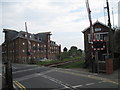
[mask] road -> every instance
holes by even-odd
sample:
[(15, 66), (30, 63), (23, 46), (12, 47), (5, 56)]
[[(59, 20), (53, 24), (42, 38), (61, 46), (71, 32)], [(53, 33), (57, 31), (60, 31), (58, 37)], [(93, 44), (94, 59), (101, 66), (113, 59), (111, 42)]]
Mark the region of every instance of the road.
[[(80, 90), (86, 88), (109, 88), (109, 90), (113, 89), (118, 88), (118, 83), (107, 79), (105, 78), (98, 77), (97, 74), (93, 74), (88, 72), (81, 71), (77, 71), (70, 69), (64, 69), (58, 68), (48, 67), (33, 65), (14, 64), (13, 64), (12, 66), (13, 70), (12, 69), (14, 83), (14, 87), (16, 88), (20, 88), (24, 90), (34, 89), (43, 90)], [(119, 89), (115, 89), (117, 90)]]

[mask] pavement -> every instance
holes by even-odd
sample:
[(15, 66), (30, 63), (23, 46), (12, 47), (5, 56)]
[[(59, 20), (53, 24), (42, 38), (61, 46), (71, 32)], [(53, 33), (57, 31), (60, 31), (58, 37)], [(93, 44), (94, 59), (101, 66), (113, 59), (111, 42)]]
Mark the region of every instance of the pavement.
[(0, 75), (0, 90), (2, 89), (2, 75)]
[(2, 89), (2, 46), (0, 44), (0, 90)]
[(86, 73), (99, 77), (103, 78), (116, 82), (120, 84), (120, 75), (119, 77), (120, 72), (120, 68), (116, 70), (111, 74), (103, 73), (93, 73), (88, 71), (90, 70), (82, 68), (78, 68), (76, 69), (71, 69), (73, 70), (82, 72)]
[(2, 89), (2, 66), (0, 66), (0, 90)]

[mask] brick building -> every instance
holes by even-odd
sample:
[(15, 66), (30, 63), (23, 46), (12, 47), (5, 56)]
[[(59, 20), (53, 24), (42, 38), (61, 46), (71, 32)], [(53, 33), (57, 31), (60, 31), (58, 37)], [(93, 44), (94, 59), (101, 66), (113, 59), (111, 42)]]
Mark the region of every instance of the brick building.
[(2, 45), (2, 57), (4, 61), (8, 59), (12, 62), (15, 63), (33, 63), (42, 59), (58, 59), (59, 57), (59, 55), (61, 51), (61, 46), (56, 44), (56, 42), (55, 42), (50, 39), (51, 33), (52, 32), (46, 32), (34, 34), (28, 33), (21, 31), (20, 32), (13, 30), (7, 29), (3, 29), (3, 31), (5, 34), (5, 41)]
[[(111, 28), (111, 32), (109, 28), (109, 27), (98, 21), (94, 23), (93, 25), (94, 35), (94, 39), (92, 44), (91, 45), (90, 36), (90, 27), (89, 27), (82, 31), (84, 35), (84, 45), (85, 53), (86, 67), (92, 68), (93, 71), (97, 71), (97, 72), (99, 71), (106, 72), (106, 68), (109, 68), (105, 65), (108, 65), (109, 67), (108, 63), (111, 62), (106, 59), (111, 58), (113, 61), (113, 55), (112, 53), (113, 45), (112, 45), (113, 43), (109, 41), (114, 41), (112, 40), (114, 36), (113, 35), (114, 32)], [(113, 62), (109, 64), (112, 64), (111, 67), (113, 67), (113, 64), (115, 62)]]

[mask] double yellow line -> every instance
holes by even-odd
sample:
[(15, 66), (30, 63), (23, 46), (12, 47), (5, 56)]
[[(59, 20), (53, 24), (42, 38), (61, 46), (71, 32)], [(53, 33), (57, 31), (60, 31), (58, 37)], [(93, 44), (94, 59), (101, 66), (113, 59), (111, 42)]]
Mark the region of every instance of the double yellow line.
[(22, 85), (22, 84), (17, 81), (13, 81), (14, 84), (22, 90), (26, 90), (26, 87)]

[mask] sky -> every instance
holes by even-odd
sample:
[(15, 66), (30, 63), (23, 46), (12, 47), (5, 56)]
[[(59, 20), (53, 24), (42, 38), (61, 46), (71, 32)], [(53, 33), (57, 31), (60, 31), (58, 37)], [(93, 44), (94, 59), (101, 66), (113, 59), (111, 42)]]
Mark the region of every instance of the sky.
[[(25, 22), (27, 22), (28, 31), (35, 34), (41, 32), (49, 32), (49, 30), (52, 34), (51, 39), (57, 43), (59, 45), (61, 44), (62, 49), (66, 46), (69, 50), (71, 46), (76, 46), (80, 49), (84, 50), (84, 37), (82, 32), (85, 28), (89, 27), (89, 23), (88, 16), (86, 8), (85, 0), (1, 0), (0, 3), (0, 43), (1, 45), (4, 41), (3, 27), (5, 29), (11, 29), (19, 31), (25, 31)], [(106, 7), (106, 0), (89, 0), (89, 3), (91, 11), (92, 17), (92, 21), (93, 23), (97, 21), (107, 24), (107, 10), (104, 10), (104, 7)], [(111, 19), (111, 23), (113, 26), (113, 17), (114, 16), (114, 26), (118, 26), (118, 4), (119, 0), (109, 0)], [(112, 9), (114, 13), (114, 14), (115, 15), (112, 15)]]

